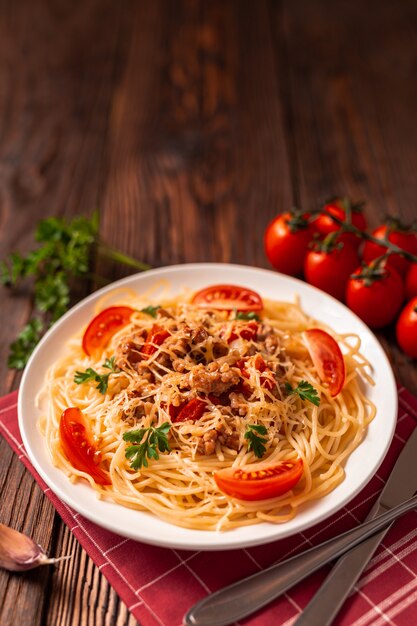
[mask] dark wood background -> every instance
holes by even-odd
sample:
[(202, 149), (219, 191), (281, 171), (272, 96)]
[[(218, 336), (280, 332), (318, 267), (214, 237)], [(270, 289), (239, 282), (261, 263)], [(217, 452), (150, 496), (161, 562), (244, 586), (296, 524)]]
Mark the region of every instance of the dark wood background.
[[(0, 3), (0, 234), (1, 258), (13, 250), (28, 251), (33, 244), (32, 235), (36, 222), (44, 216), (87, 214), (98, 206), (101, 213), (101, 231), (105, 241), (155, 266), (194, 261), (228, 261), (267, 267), (261, 239), (267, 222), (277, 213), (295, 205), (307, 208), (336, 193), (367, 200), (371, 226), (389, 212), (410, 220), (417, 217), (417, 3), (410, 1), (291, 0), (272, 2), (261, 0), (145, 0), (120, 2), (107, 0), (23, 0)], [(0, 572), (0, 624), (130, 626), (134, 621), (109, 585), (71, 536), (41, 492), (4, 441), (0, 453), (0, 520), (31, 535), (54, 555), (72, 552), (75, 557), (55, 570), (47, 568), (21, 576)], [(2, 289), (0, 316), (0, 391), (4, 393), (18, 387), (19, 377), (5, 367), (8, 344), (30, 316), (31, 304), (27, 291), (12, 296)], [(391, 358), (398, 379), (417, 393), (417, 376), (414, 364), (396, 349), (391, 328), (378, 335)], [(111, 279), (124, 275), (121, 269), (110, 265), (104, 268)]]

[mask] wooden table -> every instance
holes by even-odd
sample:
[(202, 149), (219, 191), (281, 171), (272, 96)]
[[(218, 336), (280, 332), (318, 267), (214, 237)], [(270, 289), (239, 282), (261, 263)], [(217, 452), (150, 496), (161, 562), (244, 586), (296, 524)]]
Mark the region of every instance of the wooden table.
[[(325, 198), (338, 193), (368, 200), (368, 221), (374, 226), (389, 211), (409, 221), (417, 216), (417, 80), (417, 9), (413, 1), (376, 0), (371, 2), (304, 0), (273, 2), (258, 0), (225, 1), (171, 0), (54, 2), (25, 0), (0, 4), (0, 237), (2, 258), (12, 250), (28, 251), (33, 245), (32, 232), (41, 216), (87, 214), (100, 207), (102, 236), (107, 242), (155, 266), (198, 261), (236, 262), (268, 268), (261, 240), (266, 224), (275, 214), (295, 205), (305, 208), (314, 207)], [(74, 558), (58, 569), (46, 568), (21, 576), (0, 572), (0, 623), (4, 626), (15, 624), (85, 625), (134, 624), (133, 620), (98, 570), (76, 543), (38, 487), (5, 442), (0, 443), (0, 520), (28, 533), (53, 554), (73, 553)], [(26, 290), (13, 296), (1, 290), (0, 333), (1, 355), (30, 315), (32, 305)], [(413, 363), (397, 350), (391, 328), (378, 334), (402, 383), (417, 393), (417, 374)], [(19, 376), (6, 368), (4, 357), (0, 364), (2, 393), (18, 387)], [(110, 279), (123, 276), (121, 267), (107, 266), (105, 270)]]

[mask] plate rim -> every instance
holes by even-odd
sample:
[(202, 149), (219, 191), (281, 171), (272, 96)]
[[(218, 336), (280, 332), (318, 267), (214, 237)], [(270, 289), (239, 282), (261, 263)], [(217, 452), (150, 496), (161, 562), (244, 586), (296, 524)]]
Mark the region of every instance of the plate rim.
[[(345, 506), (366, 486), (377, 471), (389, 450), (396, 427), (398, 412), (398, 397), (394, 374), (387, 356), (380, 342), (371, 330), (351, 311), (342, 303), (331, 296), (300, 279), (292, 277), (267, 269), (239, 264), (202, 262), (179, 264), (161, 267), (127, 276), (111, 283), (90, 294), (75, 305), (58, 320), (45, 334), (29, 359), (21, 380), (18, 396), (18, 421), (23, 443), (31, 463), (52, 492), (66, 504), (90, 521), (116, 534), (156, 546), (189, 550), (227, 550), (270, 543), (299, 533), (308, 528), (312, 528), (333, 515)], [(24, 407), (24, 391), (29, 384), (31, 369), (50, 338), (57, 334), (62, 325), (78, 311), (107, 293), (120, 287), (128, 286), (142, 277), (162, 277), (172, 273), (202, 270), (221, 270), (226, 268), (232, 270), (263, 274), (286, 281), (294, 286), (296, 292), (297, 284), (304, 290), (312, 290), (335, 304), (355, 319), (380, 350), (383, 362), (384, 376), (388, 375), (383, 385), (389, 390), (390, 399), (393, 404), (391, 426), (385, 444), (365, 481), (329, 509), (316, 517), (313, 522), (307, 522), (296, 528), (286, 530), (284, 524), (261, 523), (247, 528), (271, 527), (276, 531), (267, 535), (244, 540), (243, 544), (235, 532), (229, 530), (221, 533), (183, 528), (162, 520), (145, 511), (135, 511), (142, 515), (151, 516), (171, 529), (180, 529), (180, 534), (186, 532), (188, 537), (181, 539), (166, 538), (122, 530), (83, 506), (76, 502), (76, 494), (72, 497), (63, 491), (48, 474), (32, 449), (25, 426)], [(201, 533), (211, 538), (209, 544), (201, 540)]]

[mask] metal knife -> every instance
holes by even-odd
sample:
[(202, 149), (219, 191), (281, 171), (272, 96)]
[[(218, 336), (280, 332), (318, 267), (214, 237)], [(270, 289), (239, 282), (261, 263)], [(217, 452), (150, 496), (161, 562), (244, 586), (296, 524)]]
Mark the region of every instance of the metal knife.
[[(315, 623), (321, 626), (330, 626), (360, 575), (389, 529), (390, 525), (352, 549), (338, 560), (322, 585), (293, 626), (310, 626)], [(368, 515), (366, 521), (375, 518), (410, 497), (417, 489), (417, 474), (416, 470), (417, 450), (417, 427), (413, 432), (398, 459), (380, 496)]]
[[(252, 613), (262, 607), (326, 563), (339, 556), (369, 537), (380, 531), (406, 511), (417, 507), (417, 496), (403, 502), (396, 507), (395, 504), (405, 499), (417, 489), (416, 469), (417, 463), (417, 427), (406, 444), (378, 501), (385, 512), (376, 518), (304, 552), (235, 583), (205, 598), (192, 607), (183, 619), (186, 626), (221, 626), (229, 624)], [(310, 621), (309, 625), (318, 623), (322, 626), (320, 621)]]

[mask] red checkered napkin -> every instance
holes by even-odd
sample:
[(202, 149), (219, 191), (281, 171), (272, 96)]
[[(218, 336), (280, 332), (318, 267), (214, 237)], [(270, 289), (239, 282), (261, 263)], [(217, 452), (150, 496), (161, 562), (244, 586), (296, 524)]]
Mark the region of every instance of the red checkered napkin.
[[(90, 522), (61, 502), (39, 477), (28, 460), (19, 432), (17, 418), (17, 393), (0, 398), (0, 428), (8, 442), (35, 478), (67, 525), (142, 626), (179, 626), (186, 611), (196, 602), (207, 594), (280, 560), (287, 558), (354, 526), (364, 519), (378, 495), (402, 448), (415, 426), (417, 419), (417, 400), (405, 388), (399, 388), (399, 418), (393, 443), (379, 471), (362, 492), (345, 508), (323, 522), (304, 532), (268, 545), (224, 552), (192, 552), (154, 547), (127, 539), (105, 530)], [(417, 601), (417, 514), (413, 510), (395, 523), (361, 577), (335, 622), (337, 626), (353, 625), (358, 626), (381, 625), (409, 626), (416, 623)], [(290, 626), (318, 588), (329, 570), (324, 567), (264, 609), (241, 623), (252, 626)]]

